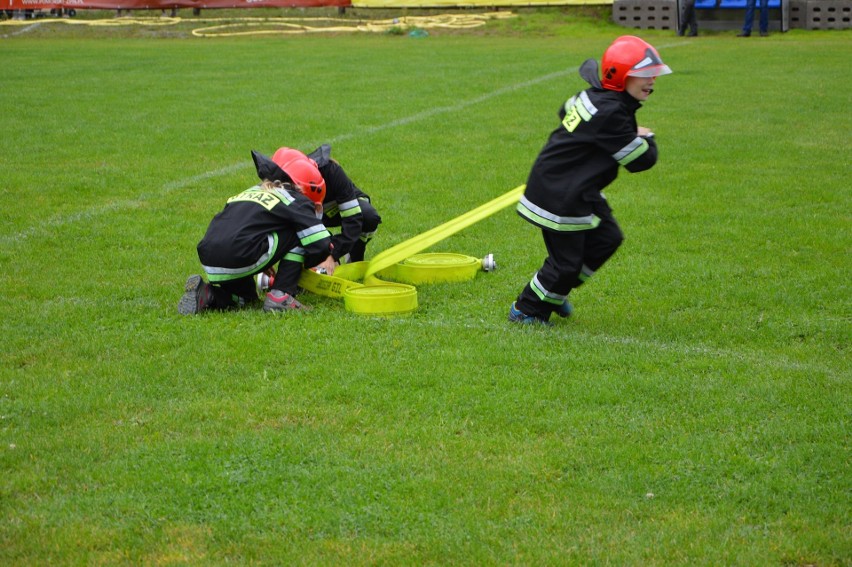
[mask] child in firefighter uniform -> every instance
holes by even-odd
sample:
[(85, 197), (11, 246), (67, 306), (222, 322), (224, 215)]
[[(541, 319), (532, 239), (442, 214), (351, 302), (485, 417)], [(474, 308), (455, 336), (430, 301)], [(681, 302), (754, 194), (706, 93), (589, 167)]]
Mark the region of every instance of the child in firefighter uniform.
[[(285, 164), (294, 159), (298, 162), (306, 158), (312, 162), (320, 174), (326, 190), (322, 205), (322, 222), (327, 227), (339, 227), (340, 231), (332, 236), (332, 256), (337, 263), (363, 261), (367, 244), (374, 234), (381, 220), (368, 195), (361, 191), (348, 176), (338, 162), (330, 157), (331, 147), (327, 144), (321, 146), (306, 156), (299, 150), (284, 147), (277, 151), (272, 159)], [(278, 277), (298, 280), (301, 268), (293, 263), (279, 266)], [(292, 293), (296, 293), (299, 289), (294, 289)]]
[(570, 291), (585, 282), (613, 255), (623, 240), (623, 235), (602, 192), (616, 178), (621, 167), (632, 173), (650, 169), (657, 162), (657, 146), (652, 132), (647, 128), (637, 126), (635, 114), (652, 92), (656, 77), (671, 73), (671, 69), (662, 62), (656, 49), (637, 36), (621, 36), (606, 49), (602, 59), (602, 76), (598, 77), (598, 68), (595, 59), (586, 60), (580, 69), (580, 75), (592, 86), (567, 100), (559, 112), (561, 123), (552, 133), (533, 165), (516, 211), (522, 218), (541, 229), (548, 256), (508, 310), (511, 322), (548, 324), (552, 312), (567, 318), (573, 309), (568, 297)]
[(382, 220), (372, 203), (369, 196), (356, 186), (337, 161), (331, 158), (331, 147), (327, 143), (308, 154), (308, 158), (315, 162), (325, 182), (327, 190), (323, 203), (323, 224), (328, 227), (340, 227), (340, 232), (333, 237), (334, 250), (333, 255), (337, 260), (348, 255), (348, 262), (364, 261), (366, 245), (372, 238)]
[(317, 167), (302, 155), (304, 161), (271, 159), (257, 152), (252, 152), (258, 175), (263, 182), (230, 198), (222, 211), (215, 215), (196, 250), (207, 277), (207, 282), (199, 275), (190, 276), (185, 285), (185, 292), (178, 305), (179, 314), (195, 314), (210, 309), (226, 309), (246, 305), (258, 299), (258, 290), (254, 275), (265, 273), (274, 276), (276, 264), (294, 268), (282, 270), (288, 275), (273, 278), (271, 288), (264, 298), (263, 310), (272, 312), (305, 309), (294, 297), (302, 267), (320, 267), (332, 274), (336, 265), (332, 252), (331, 234), (321, 222), (322, 204), (325, 188)]

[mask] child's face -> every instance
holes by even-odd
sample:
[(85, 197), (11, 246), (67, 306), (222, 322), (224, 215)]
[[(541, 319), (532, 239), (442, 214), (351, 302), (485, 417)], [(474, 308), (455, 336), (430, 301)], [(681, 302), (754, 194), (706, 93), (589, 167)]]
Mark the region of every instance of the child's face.
[(643, 77), (627, 76), (625, 86), (625, 91), (639, 101), (646, 101), (652, 92), (656, 77)]

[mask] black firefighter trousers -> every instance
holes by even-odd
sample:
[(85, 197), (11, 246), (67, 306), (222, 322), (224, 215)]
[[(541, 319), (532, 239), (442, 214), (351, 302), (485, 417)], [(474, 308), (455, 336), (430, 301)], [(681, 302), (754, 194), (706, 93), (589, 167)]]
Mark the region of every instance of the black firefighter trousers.
[(624, 236), (607, 202), (603, 200), (595, 204), (595, 213), (600, 219), (598, 226), (593, 229), (578, 231), (558, 232), (547, 230), (541, 230), (548, 254), (542, 266), (531, 281), (525, 287), (517, 299), (516, 307), (525, 314), (547, 320), (560, 303), (556, 297), (567, 297), (571, 290), (579, 286), (596, 272), (616, 251), (624, 240)]

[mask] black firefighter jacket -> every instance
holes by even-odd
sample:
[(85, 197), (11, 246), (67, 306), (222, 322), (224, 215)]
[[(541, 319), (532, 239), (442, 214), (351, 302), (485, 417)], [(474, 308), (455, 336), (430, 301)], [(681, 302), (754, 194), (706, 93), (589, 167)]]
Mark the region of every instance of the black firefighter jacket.
[(318, 257), (330, 254), (331, 235), (316, 214), (313, 203), (299, 191), (289, 186), (267, 190), (258, 184), (228, 199), (225, 208), (213, 218), (204, 236), (197, 246), (199, 257), (211, 282), (231, 280), (251, 275), (283, 253), (294, 256), (293, 260), (300, 260), (307, 256)]
[(601, 221), (593, 212), (595, 203), (604, 199), (601, 191), (616, 179), (620, 165), (632, 173), (650, 169), (657, 161), (657, 146), (652, 136), (644, 137), (638, 136), (635, 114), (642, 104), (627, 93), (592, 87), (570, 98), (559, 111), (561, 123), (552, 133), (537, 158), (530, 172), (524, 193), (517, 207), (517, 212), (526, 220), (543, 229), (560, 232), (593, 229)]

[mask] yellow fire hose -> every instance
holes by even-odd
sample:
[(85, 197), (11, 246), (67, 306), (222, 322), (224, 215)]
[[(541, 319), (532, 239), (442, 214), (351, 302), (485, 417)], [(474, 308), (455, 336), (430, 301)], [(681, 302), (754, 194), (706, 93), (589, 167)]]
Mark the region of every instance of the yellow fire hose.
[(388, 33), (395, 30), (418, 29), (466, 29), (484, 26), (489, 21), (514, 17), (511, 12), (485, 12), (469, 14), (465, 13), (421, 16), (403, 16), (387, 19), (312, 17), (267, 17), (193, 18), (144, 16), (110, 18), (106, 19), (64, 18), (45, 18), (37, 20), (0, 20), (0, 28), (7, 26), (29, 26), (47, 24), (83, 25), (95, 27), (164, 26), (176, 26), (182, 24), (205, 25), (190, 32), (195, 37), (219, 37), (324, 33)]
[[(368, 262), (357, 262), (338, 266), (333, 277), (310, 270), (303, 270), (299, 283), (301, 287), (316, 294), (334, 298), (343, 298), (346, 310), (363, 314), (395, 314), (411, 312), (418, 307), (416, 285), (428, 283), (470, 281), (482, 269), (487, 271), (494, 268), (493, 260), (490, 255), (480, 259), (459, 254), (445, 253), (417, 254), (423, 250), (477, 222), (517, 202), (526, 186), (521, 185), (499, 197), (458, 217), (383, 251)], [(396, 283), (384, 281), (378, 277), (390, 279)]]

